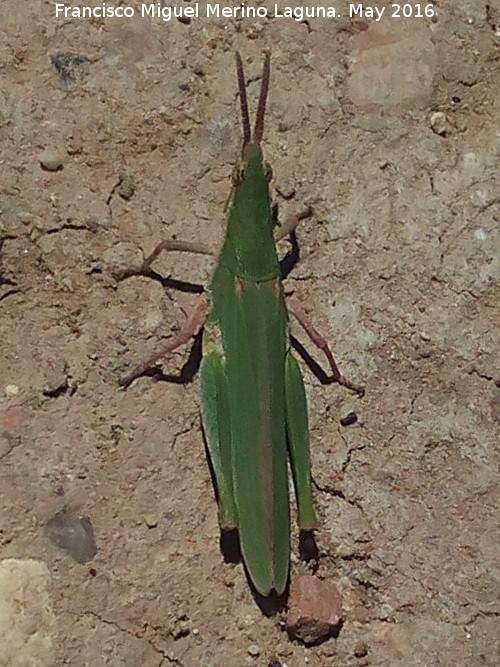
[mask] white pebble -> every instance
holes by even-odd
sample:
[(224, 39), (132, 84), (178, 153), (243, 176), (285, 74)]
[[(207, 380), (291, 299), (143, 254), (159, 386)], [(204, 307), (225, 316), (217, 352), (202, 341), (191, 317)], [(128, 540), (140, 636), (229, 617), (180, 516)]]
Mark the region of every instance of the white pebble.
[(434, 112), (430, 118), (430, 124), (433, 131), (437, 134), (442, 136), (446, 134), (447, 128), (447, 120), (446, 115), (442, 112)]
[(253, 644), (249, 646), (247, 650), (250, 656), (257, 657), (260, 655), (260, 649), (258, 645), (254, 644)]
[(46, 149), (41, 153), (39, 154), (38, 159), (40, 163), (43, 168), (49, 171), (56, 171), (62, 168), (63, 164), (63, 159), (61, 154), (57, 151)]

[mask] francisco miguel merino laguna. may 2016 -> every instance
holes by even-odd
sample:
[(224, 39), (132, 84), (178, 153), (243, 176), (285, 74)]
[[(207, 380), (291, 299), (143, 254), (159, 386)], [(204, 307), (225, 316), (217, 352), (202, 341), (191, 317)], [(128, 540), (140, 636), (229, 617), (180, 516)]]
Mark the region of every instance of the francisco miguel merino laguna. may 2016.
[[(294, 19), (301, 22), (304, 18), (335, 18), (339, 12), (333, 7), (280, 7), (275, 3), (273, 11), (261, 6), (247, 6), (244, 2), (239, 6), (227, 6), (217, 3), (195, 3), (189, 6), (165, 6), (160, 3), (142, 3), (138, 9), (128, 6), (115, 6), (104, 3), (93, 7), (87, 6), (72, 7), (61, 3), (55, 3), (55, 10), (56, 18), (131, 18), (137, 14), (142, 17), (159, 18), (166, 22), (176, 18), (265, 18), (270, 16)], [(349, 5), (349, 15), (362, 15), (362, 5), (359, 3), (359, 10), (353, 10)]]
[[(137, 10), (137, 14), (143, 17), (157, 18), (167, 22), (173, 19), (192, 18), (264, 18), (268, 17), (283, 18), (292, 18), (296, 21), (302, 21), (308, 18), (338, 18), (342, 14), (332, 6), (284, 7), (274, 4), (274, 9), (270, 10), (265, 7), (248, 6), (243, 2), (238, 6), (227, 6), (217, 3), (195, 4), (187, 6), (165, 6), (158, 2), (149, 4), (142, 3)], [(399, 4), (395, 3), (391, 5), (391, 9), (362, 3), (347, 3), (348, 16), (356, 18), (373, 18), (376, 22), (380, 20), (385, 13), (394, 18), (432, 18), (435, 14), (434, 4), (430, 3)], [(114, 6), (103, 3), (94, 7), (84, 6), (77, 7), (67, 6), (61, 3), (55, 3), (55, 10), (56, 18), (130, 18), (136, 15), (136, 8), (128, 6)]]

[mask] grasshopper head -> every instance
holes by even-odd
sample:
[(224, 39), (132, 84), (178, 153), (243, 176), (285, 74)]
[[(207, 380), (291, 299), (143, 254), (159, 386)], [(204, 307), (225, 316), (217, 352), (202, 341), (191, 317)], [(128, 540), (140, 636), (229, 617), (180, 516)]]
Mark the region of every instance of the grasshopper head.
[(236, 61), (243, 130), (243, 142), (241, 158), (233, 174), (233, 186), (229, 202), (229, 211), (225, 245), (223, 251), (225, 264), (230, 265), (236, 275), (255, 280), (262, 280), (279, 276), (279, 265), (273, 235), (273, 220), (269, 190), (270, 170), (264, 162), (261, 146), (264, 127), (264, 117), (270, 77), (270, 55), (266, 54), (263, 71), (261, 88), (254, 129), (252, 134), (249, 117), (243, 66), (240, 55), (236, 52)]
[(246, 91), (244, 69), (240, 54), (236, 52), (236, 64), (243, 130), (243, 142), (241, 158), (233, 176), (233, 182), (235, 186), (242, 185), (246, 179), (250, 184), (256, 195), (260, 190), (262, 196), (267, 198), (268, 186), (272, 176), (272, 171), (270, 167), (264, 160), (261, 145), (264, 129), (264, 119), (270, 79), (270, 54), (266, 51), (264, 62), (261, 87), (253, 133), (251, 129)]

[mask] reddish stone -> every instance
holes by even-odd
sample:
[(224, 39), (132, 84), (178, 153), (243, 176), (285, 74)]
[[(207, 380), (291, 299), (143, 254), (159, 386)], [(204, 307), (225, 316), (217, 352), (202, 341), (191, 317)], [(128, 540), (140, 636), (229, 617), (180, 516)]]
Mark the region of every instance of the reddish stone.
[(301, 641), (306, 644), (318, 644), (330, 637), (339, 629), (343, 616), (342, 597), (335, 585), (329, 581), (320, 579), (312, 575), (302, 574), (291, 584), (289, 603), (289, 611), (287, 617), (286, 626), (290, 636)]

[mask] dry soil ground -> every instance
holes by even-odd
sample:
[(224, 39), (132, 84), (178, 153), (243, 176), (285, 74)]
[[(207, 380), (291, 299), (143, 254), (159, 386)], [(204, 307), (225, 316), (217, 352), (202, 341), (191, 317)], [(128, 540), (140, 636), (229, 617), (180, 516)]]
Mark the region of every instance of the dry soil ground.
[[(191, 20), (55, 18), (55, 2), (2, 0), (0, 33), (1, 237), (0, 278), (1, 408), (0, 454), (2, 665), (222, 666), (239, 665), (493, 666), (499, 664), (498, 432), (499, 420), (499, 191), (500, 7), (486, 0), (438, 0), (433, 18), (349, 19), (346, 1), (331, 4), (344, 14), (336, 19)], [(196, 296), (141, 276), (117, 283), (115, 270), (135, 264), (164, 237), (219, 243), (224, 229), (223, 209), (240, 140), (233, 52), (243, 53), (252, 105), (258, 93), (263, 49), (272, 51), (273, 72), (264, 148), (274, 171), (273, 192), (284, 219), (311, 205), (314, 213), (298, 230), (301, 260), (287, 282), (333, 347), (343, 372), (368, 388), (362, 400), (334, 385), (324, 385), (304, 366), (309, 401), (316, 500), (320, 518), (318, 576), (334, 581), (343, 593), (346, 618), (338, 638), (309, 649), (288, 640), (281, 614), (266, 617), (253, 600), (241, 566), (224, 563), (220, 550), (214, 496), (199, 423), (197, 384), (140, 379), (124, 393), (117, 381), (177, 330)], [(172, 254), (154, 265), (159, 275), (202, 285), (210, 275), (211, 261)], [(184, 349), (163, 363), (164, 373), (176, 375), (190, 354)], [(320, 365), (324, 362), (299, 330), (297, 336)], [(345, 427), (339, 420), (353, 409), (359, 420)], [(307, 566), (294, 557), (292, 577)]]

